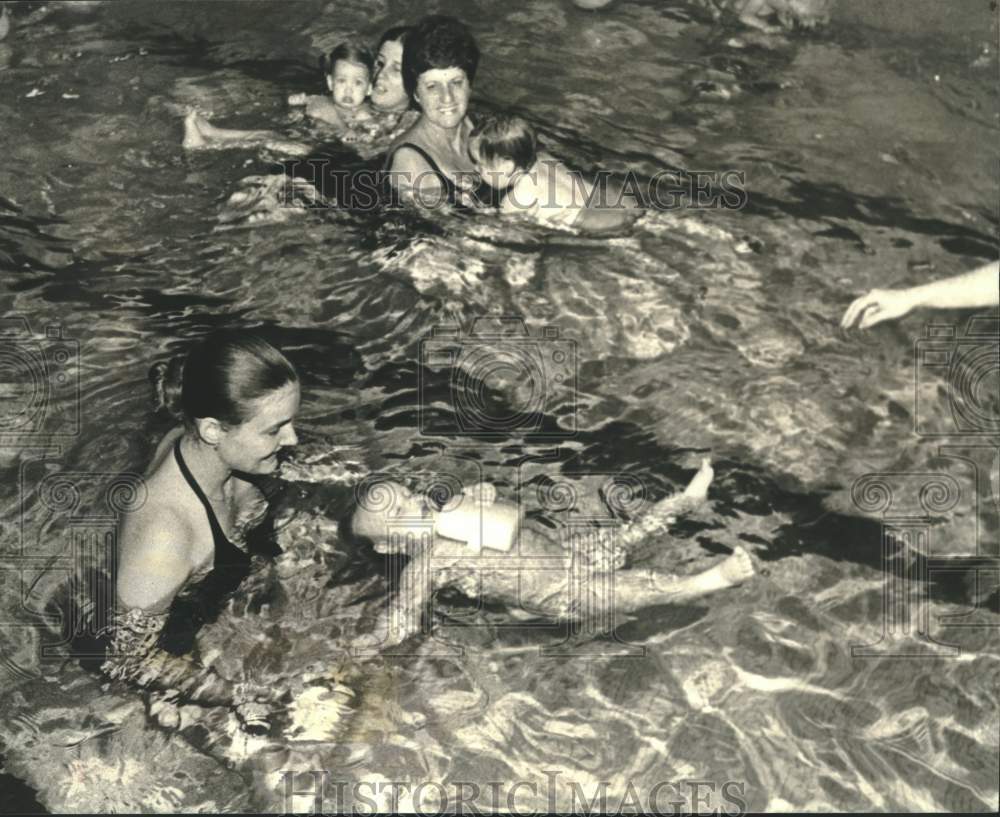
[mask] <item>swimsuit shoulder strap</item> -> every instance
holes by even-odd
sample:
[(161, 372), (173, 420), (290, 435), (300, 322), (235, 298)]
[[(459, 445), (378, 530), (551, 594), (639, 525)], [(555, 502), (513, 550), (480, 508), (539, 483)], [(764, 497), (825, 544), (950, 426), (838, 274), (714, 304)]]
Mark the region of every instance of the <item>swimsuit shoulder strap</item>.
[(455, 184), (440, 168), (428, 151), (416, 144), (409, 142), (405, 142), (396, 146), (388, 156), (386, 161), (385, 168), (388, 171), (391, 167), (395, 156), (398, 151), (404, 148), (410, 149), (417, 153), (427, 164), (432, 172), (436, 175), (448, 194), (449, 200), (453, 200), (456, 189)]
[(229, 543), (228, 538), (223, 530), (211, 505), (200, 486), (191, 473), (180, 451), (181, 437), (174, 443), (174, 455), (178, 466), (186, 481), (204, 506), (213, 536), (214, 543), (218, 547), (221, 542)]

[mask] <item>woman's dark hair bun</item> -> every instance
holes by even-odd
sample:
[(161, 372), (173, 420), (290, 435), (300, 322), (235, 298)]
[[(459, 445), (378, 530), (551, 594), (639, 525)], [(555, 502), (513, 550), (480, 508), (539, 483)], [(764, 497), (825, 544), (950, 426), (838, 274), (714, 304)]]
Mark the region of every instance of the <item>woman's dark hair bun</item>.
[(153, 387), (155, 408), (158, 411), (164, 411), (174, 418), (183, 421), (184, 415), (182, 400), (182, 393), (184, 362), (184, 356), (176, 356), (168, 362), (159, 362), (153, 365), (149, 372), (149, 378)]

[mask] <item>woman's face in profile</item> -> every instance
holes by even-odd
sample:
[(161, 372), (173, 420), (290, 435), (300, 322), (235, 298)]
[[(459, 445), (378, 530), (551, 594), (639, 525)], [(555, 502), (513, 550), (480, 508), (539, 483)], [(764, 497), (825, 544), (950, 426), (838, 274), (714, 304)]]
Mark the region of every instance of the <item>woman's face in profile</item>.
[(456, 67), (439, 69), (431, 69), (418, 76), (415, 97), (424, 114), (432, 123), (444, 128), (453, 128), (458, 126), (465, 118), (471, 93), (471, 87), (464, 69)]
[(232, 470), (254, 474), (266, 474), (274, 472), (279, 466), (277, 455), (280, 449), (298, 443), (293, 424), (300, 402), (300, 388), (298, 383), (290, 383), (252, 402), (249, 417), (239, 425), (226, 428), (219, 443), (219, 454)]
[(383, 43), (377, 56), (371, 94), (371, 101), (375, 107), (385, 110), (392, 110), (405, 107), (410, 103), (402, 81), (401, 67), (403, 48), (402, 41), (396, 40)]

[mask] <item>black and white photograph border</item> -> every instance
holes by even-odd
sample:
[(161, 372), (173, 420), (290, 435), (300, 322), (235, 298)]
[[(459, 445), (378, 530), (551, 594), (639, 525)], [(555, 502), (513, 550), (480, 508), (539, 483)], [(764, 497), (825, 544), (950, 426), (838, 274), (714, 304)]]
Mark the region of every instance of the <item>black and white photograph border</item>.
[(978, 812), (1000, 811), (1000, 10), (993, 0), (0, 0), (0, 813), (277, 813), (284, 814)]

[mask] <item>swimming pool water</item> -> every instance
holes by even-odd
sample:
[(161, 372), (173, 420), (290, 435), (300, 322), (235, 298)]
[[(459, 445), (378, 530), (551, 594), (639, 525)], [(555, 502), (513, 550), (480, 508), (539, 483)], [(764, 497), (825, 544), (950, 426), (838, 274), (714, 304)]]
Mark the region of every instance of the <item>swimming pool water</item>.
[[(914, 361), (930, 322), (965, 328), (968, 314), (918, 315), (864, 334), (840, 334), (839, 316), (856, 293), (952, 274), (997, 257), (997, 106), (995, 12), (976, 0), (943, 20), (934, 4), (842, 2), (826, 29), (771, 36), (712, 23), (693, 3), (623, 0), (596, 14), (557, 0), (501, 4), (438, 2), (472, 25), (483, 53), (473, 105), (515, 109), (538, 126), (549, 149), (574, 168), (651, 176), (663, 168), (745, 173), (747, 207), (650, 212), (628, 236), (597, 240), (507, 224), (487, 215), (419, 223), (381, 213), (293, 212), (281, 223), (246, 224), (226, 200), (277, 171), (278, 156), (249, 149), (189, 154), (180, 149), (182, 110), (194, 105), (225, 126), (286, 128), (285, 95), (315, 88), (314, 55), (355, 31), (368, 39), (427, 10), (411, 3), (221, 3), (100, 4), (78, 10), (26, 4), (0, 49), (0, 257), (3, 313), (78, 343), (79, 401), (58, 387), (33, 433), (2, 437), (3, 719), (0, 740), (6, 770), (27, 783), (48, 810), (281, 810), (286, 771), (329, 770), (332, 782), (479, 783), (500, 785), (500, 808), (566, 809), (606, 784), (609, 809), (635, 789), (645, 809), (658, 781), (737, 782), (751, 810), (997, 810), (998, 694), (997, 593), (975, 609), (965, 573), (937, 572), (929, 612), (933, 639), (961, 648), (958, 656), (911, 636), (891, 645), (925, 653), (902, 658), (854, 655), (851, 647), (879, 642), (887, 576), (881, 541), (882, 517), (925, 520), (923, 485), (942, 480), (958, 492), (926, 520), (932, 558), (998, 557), (997, 435), (916, 436), (913, 423), (955, 431), (946, 380)], [(72, 662), (38, 658), (46, 593), (74, 570), (74, 538), (108, 525), (107, 488), (119, 471), (141, 472), (162, 427), (150, 418), (146, 373), (151, 363), (217, 326), (256, 326), (285, 351), (303, 374), (302, 446), (336, 450), (361, 473), (389, 470), (430, 481), (442, 474), (482, 475), (511, 495), (525, 474), (567, 480), (593, 510), (592, 475), (630, 473), (656, 498), (684, 484), (705, 454), (717, 470), (708, 505), (642, 562), (684, 572), (701, 569), (739, 543), (755, 556), (760, 575), (743, 586), (689, 605), (650, 609), (583, 657), (542, 657), (538, 647), (560, 642), (559, 627), (511, 627), (503, 609), (444, 598), (439, 630), (403, 658), (349, 658), (388, 593), (380, 562), (335, 537), (352, 492), (345, 484), (292, 485), (276, 496), (286, 554), (252, 581), (241, 601), (202, 632), (200, 648), (228, 674), (267, 682), (332, 671), (356, 692), (356, 711), (332, 740), (247, 748), (224, 713), (184, 707), (167, 730), (138, 696), (104, 686)], [(576, 431), (554, 442), (520, 434), (479, 442), (424, 432), (420, 407), (448, 398), (449, 374), (420, 368), (421, 347), (437, 326), (469, 327), (481, 315), (521, 316), (533, 338), (552, 325), (576, 352), (577, 390), (542, 395), (548, 428)], [(496, 375), (489, 398), (514, 409), (529, 400), (524, 381)], [(79, 495), (46, 498), (40, 485), (51, 475), (66, 474)], [(855, 481), (877, 473), (893, 492), (891, 509)], [(996, 369), (979, 396), (996, 416)], [(928, 584), (906, 580), (899, 592), (920, 600)]]

